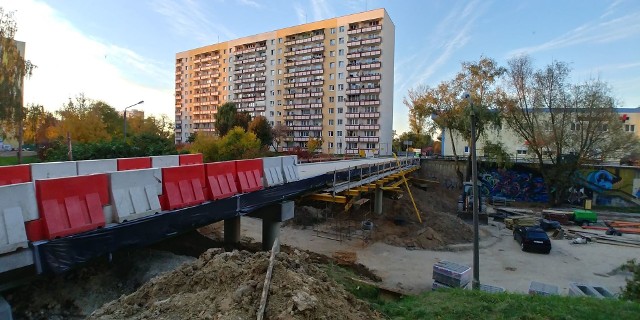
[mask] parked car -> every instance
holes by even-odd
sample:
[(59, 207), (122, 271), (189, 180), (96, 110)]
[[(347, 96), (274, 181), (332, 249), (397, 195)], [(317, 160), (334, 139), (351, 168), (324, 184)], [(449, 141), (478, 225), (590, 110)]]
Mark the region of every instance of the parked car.
[(522, 226), (514, 229), (513, 234), (515, 240), (518, 241), (521, 247), (522, 251), (538, 251), (547, 254), (551, 251), (551, 242), (547, 234), (544, 230), (539, 227), (526, 227)]

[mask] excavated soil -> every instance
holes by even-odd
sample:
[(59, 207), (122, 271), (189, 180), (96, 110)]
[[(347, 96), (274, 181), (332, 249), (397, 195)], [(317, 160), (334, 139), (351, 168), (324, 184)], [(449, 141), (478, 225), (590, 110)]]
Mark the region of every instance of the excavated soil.
[(320, 226), (326, 228), (343, 229), (346, 224), (358, 227), (365, 221), (373, 222), (373, 229), (368, 234), (368, 240), (383, 242), (391, 245), (405, 247), (412, 249), (445, 249), (450, 245), (472, 242), (473, 238), (472, 227), (455, 214), (457, 203), (458, 191), (445, 188), (433, 183), (425, 188), (410, 187), (422, 220), (420, 224), (410, 197), (403, 186), (403, 194), (399, 199), (391, 192), (385, 192), (382, 215), (373, 214), (373, 203), (374, 199), (371, 194), (367, 195), (370, 200), (359, 206), (355, 206), (348, 212), (344, 212), (343, 205), (314, 202), (305, 203), (296, 207), (295, 225), (307, 227), (311, 225)]
[[(135, 292), (111, 302), (94, 312), (88, 319), (256, 319), (265, 277), (268, 268), (270, 252), (252, 253), (245, 251), (224, 252), (220, 249), (210, 249), (201, 255), (197, 261), (184, 265), (173, 271), (153, 279)], [(313, 263), (307, 253), (295, 250), (293, 252), (277, 254), (264, 319), (381, 319), (380, 315), (371, 310), (368, 305), (358, 300), (331, 279)]]

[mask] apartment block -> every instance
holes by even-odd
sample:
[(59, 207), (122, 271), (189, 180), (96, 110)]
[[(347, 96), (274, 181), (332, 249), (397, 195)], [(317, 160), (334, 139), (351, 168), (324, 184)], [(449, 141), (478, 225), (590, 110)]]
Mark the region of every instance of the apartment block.
[(287, 136), (278, 147), (282, 152), (300, 148), (305, 149), (310, 138), (323, 138), (322, 152), (334, 154), (352, 154), (364, 150), (373, 150), (376, 154), (387, 155), (391, 153), (392, 135), (395, 27), (384, 8), (305, 24), (228, 41), (182, 52), (176, 55), (175, 130), (176, 143), (185, 142), (192, 133), (214, 133), (214, 116), (219, 106), (227, 102), (234, 102), (240, 111), (249, 112), (252, 116), (263, 115), (273, 126), (280, 125), (287, 129)]

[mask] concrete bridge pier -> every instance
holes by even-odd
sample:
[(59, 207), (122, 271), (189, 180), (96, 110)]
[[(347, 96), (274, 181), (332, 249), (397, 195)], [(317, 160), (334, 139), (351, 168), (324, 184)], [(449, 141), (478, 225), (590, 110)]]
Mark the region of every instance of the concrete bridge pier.
[(271, 205), (258, 210), (250, 215), (250, 216), (262, 219), (262, 249), (266, 251), (271, 250), (275, 240), (279, 237), (280, 229), (282, 222), (292, 219), (294, 217), (295, 205), (294, 201), (283, 201), (282, 203)]
[(11, 307), (7, 301), (1, 296), (0, 297), (0, 319), (12, 320), (13, 319), (12, 314)]
[(236, 247), (240, 243), (241, 225), (241, 216), (236, 217), (224, 220), (224, 244), (225, 250), (229, 251)]
[(375, 190), (374, 201), (374, 213), (380, 215), (382, 215), (383, 207), (383, 189), (379, 187), (378, 186)]

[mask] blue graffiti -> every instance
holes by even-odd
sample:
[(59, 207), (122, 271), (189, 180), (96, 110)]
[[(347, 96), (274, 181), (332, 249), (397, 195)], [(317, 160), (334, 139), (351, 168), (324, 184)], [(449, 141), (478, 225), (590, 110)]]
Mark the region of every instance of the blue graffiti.
[(504, 197), (518, 201), (531, 202), (548, 202), (548, 194), (542, 177), (529, 172), (525, 172), (513, 170), (499, 169), (482, 172), (478, 177), (482, 183), (482, 191), (483, 195), (488, 196)]
[(606, 190), (611, 190), (614, 184), (621, 180), (621, 178), (613, 174), (606, 170), (599, 170), (597, 171), (593, 171), (588, 174), (586, 178), (589, 182), (598, 186)]

